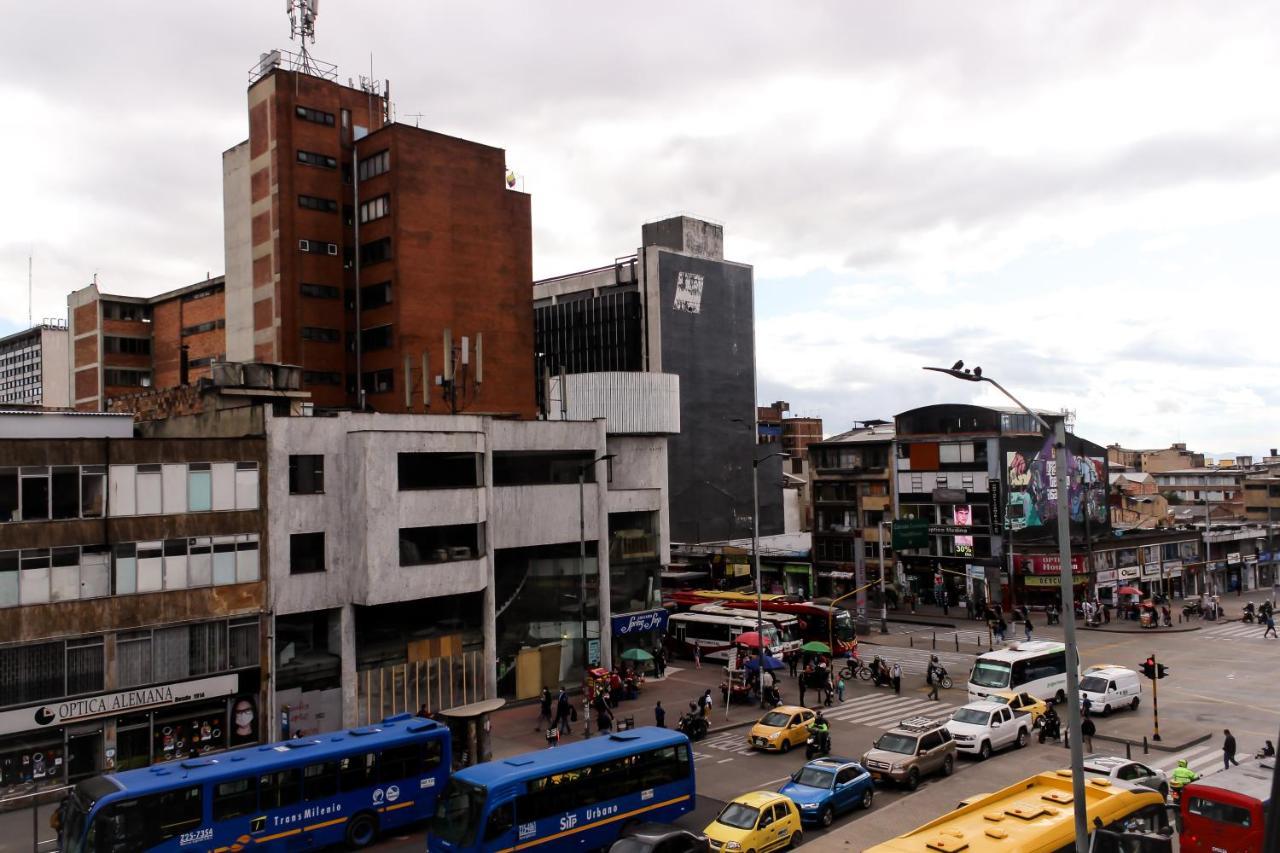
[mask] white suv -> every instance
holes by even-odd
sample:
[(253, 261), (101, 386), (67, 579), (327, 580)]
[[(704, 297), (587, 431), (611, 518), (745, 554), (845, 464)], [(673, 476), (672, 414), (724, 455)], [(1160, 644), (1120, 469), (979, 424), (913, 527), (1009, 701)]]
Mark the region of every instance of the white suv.
[(1167, 798), (1170, 790), (1168, 778), (1164, 772), (1133, 760), (1121, 757), (1102, 754), (1089, 754), (1084, 757), (1083, 766), (1085, 773), (1122, 781), (1152, 789)]

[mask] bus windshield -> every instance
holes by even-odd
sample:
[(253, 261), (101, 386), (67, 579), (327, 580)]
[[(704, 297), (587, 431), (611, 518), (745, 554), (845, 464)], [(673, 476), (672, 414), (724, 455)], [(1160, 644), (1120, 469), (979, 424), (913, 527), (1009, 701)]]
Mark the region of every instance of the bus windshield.
[(83, 853), (87, 818), (96, 803), (107, 795), (115, 792), (120, 789), (104, 777), (98, 776), (79, 782), (64, 801), (62, 809), (62, 836), (65, 840), (63, 850), (67, 853)]
[(852, 618), (847, 610), (839, 609), (835, 609), (835, 633), (839, 640), (844, 641), (848, 641), (852, 639), (854, 635), (854, 631)]
[(970, 676), (971, 683), (986, 688), (1008, 688), (1011, 668), (1010, 664), (1002, 662), (982, 660), (977, 660)]
[(431, 832), (446, 841), (459, 846), (468, 847), (473, 843), (486, 797), (486, 789), (455, 777), (449, 783), (437, 806), (436, 815), (431, 825)]

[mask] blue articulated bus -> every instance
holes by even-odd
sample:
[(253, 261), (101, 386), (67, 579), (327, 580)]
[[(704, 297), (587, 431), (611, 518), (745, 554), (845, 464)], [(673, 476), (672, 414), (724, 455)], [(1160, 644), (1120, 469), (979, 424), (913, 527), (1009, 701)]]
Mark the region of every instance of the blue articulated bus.
[(639, 728), (466, 768), (454, 774), (439, 800), (428, 838), (429, 853), (462, 853), (466, 851), (510, 851), (534, 849), (540, 853), (609, 847), (628, 823), (642, 821), (668, 822), (694, 809), (696, 797), (693, 759), (688, 738), (667, 728)]
[(60, 807), (63, 853), (135, 853), (139, 851), (273, 851), (313, 849), (344, 842), (356, 848), (370, 845), (380, 832), (430, 817), (451, 770), (449, 729), (439, 723), (403, 714), (363, 728), (252, 747), (88, 779), (78, 784)]

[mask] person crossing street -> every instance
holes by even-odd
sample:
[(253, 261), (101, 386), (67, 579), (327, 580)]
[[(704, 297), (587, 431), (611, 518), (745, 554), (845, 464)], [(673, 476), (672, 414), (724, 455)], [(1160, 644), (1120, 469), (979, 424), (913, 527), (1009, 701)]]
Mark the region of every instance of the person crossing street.
[(1236, 740), (1229, 729), (1224, 729), (1223, 757), (1224, 759), (1224, 770), (1229, 769), (1232, 764), (1239, 765), (1235, 757), (1237, 747)]
[(936, 655), (932, 655), (927, 669), (926, 680), (930, 687), (928, 698), (935, 701), (940, 701), (938, 693), (941, 679), (937, 667), (938, 660)]

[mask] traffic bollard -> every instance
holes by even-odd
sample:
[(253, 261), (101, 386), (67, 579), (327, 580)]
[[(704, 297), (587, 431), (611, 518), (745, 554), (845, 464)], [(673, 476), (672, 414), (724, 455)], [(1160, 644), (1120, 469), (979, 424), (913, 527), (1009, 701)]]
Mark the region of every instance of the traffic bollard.
[(955, 644), (955, 650), (958, 654), (959, 650), (959, 640), (958, 633), (954, 634)]
[(932, 650), (936, 650), (937, 647), (936, 642), (937, 638), (936, 635), (936, 631), (932, 633)]
[(1125, 744), (1126, 748), (1126, 759), (1131, 761), (1131, 749), (1132, 743), (1127, 740)]
[(1149, 754), (1149, 749), (1148, 740), (1146, 736), (1144, 736), (1143, 741), (1143, 755)]

